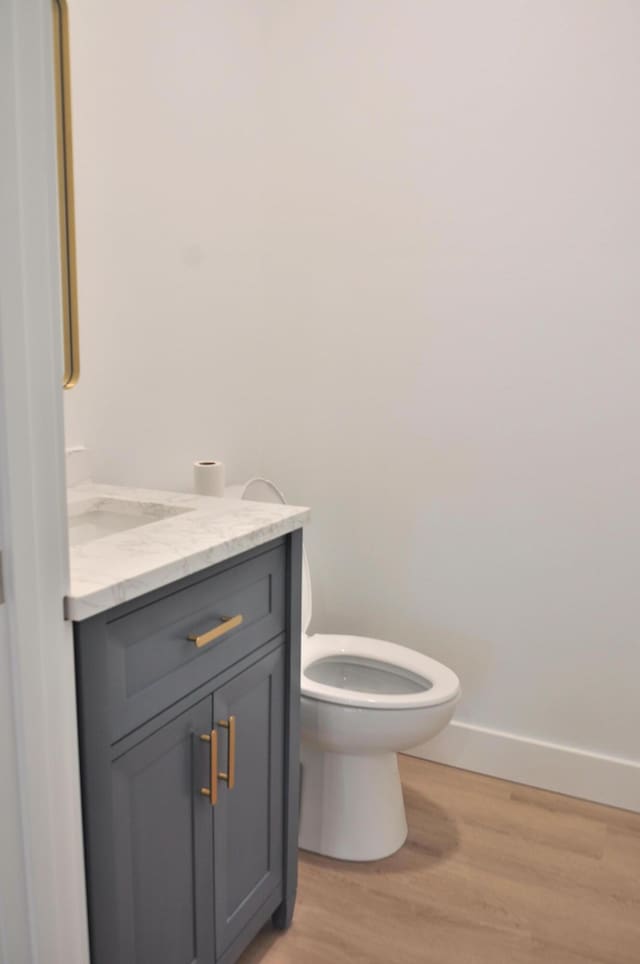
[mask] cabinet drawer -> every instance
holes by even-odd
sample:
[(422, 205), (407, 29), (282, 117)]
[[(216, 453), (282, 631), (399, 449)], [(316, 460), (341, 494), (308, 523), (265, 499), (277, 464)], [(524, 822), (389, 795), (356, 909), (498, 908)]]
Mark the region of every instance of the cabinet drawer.
[[(107, 663), (111, 740), (115, 741), (150, 718), (270, 640), (285, 629), (285, 582), (286, 552), (283, 544), (246, 561), (153, 601), (106, 623)], [(188, 636), (205, 634), (225, 619), (241, 615), (242, 622), (200, 648)]]

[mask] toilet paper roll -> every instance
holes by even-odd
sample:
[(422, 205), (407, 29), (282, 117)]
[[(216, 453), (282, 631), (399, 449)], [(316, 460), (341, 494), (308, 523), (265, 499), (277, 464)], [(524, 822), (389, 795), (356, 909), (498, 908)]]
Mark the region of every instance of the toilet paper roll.
[(195, 493), (200, 495), (215, 496), (224, 496), (225, 484), (225, 468), (224, 463), (212, 460), (202, 460), (194, 462), (193, 471), (193, 481)]

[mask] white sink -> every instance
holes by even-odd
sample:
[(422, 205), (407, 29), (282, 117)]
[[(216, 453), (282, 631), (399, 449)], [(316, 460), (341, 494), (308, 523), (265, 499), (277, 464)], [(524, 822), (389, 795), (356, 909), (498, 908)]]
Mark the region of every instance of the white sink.
[(68, 511), (69, 541), (70, 546), (77, 546), (128, 530), (193, 511), (193, 509), (152, 502), (139, 502), (122, 499), (105, 497), (90, 499), (69, 504)]

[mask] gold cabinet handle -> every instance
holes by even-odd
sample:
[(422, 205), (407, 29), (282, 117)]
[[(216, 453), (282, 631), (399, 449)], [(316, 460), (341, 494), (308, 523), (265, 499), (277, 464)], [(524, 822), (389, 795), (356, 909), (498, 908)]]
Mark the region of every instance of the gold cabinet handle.
[(201, 788), (200, 794), (210, 798), (210, 802), (211, 806), (215, 806), (217, 799), (217, 732), (213, 728), (210, 733), (200, 735), (200, 740), (210, 744), (210, 786)]
[(75, 218), (71, 110), (70, 68), (68, 10), (66, 0), (51, 0), (52, 6), (54, 52), (54, 78), (56, 117), (58, 192), (62, 300), (64, 363), (63, 388), (70, 389), (77, 383), (80, 375)]
[(194, 642), (197, 647), (200, 648), (214, 641), (242, 624), (243, 620), (243, 616), (239, 614), (232, 617), (222, 617), (221, 623), (212, 629), (205, 633), (200, 635), (196, 634), (191, 634), (187, 637), (189, 641)]
[(220, 726), (228, 729), (228, 761), (227, 772), (218, 772), (218, 778), (226, 781), (229, 790), (233, 790), (235, 783), (235, 768), (236, 746), (236, 717), (232, 715), (226, 720), (217, 721)]

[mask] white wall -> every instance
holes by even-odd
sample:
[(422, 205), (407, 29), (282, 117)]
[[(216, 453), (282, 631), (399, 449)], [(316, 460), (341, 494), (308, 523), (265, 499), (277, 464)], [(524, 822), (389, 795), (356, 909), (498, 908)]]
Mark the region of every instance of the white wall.
[(115, 2), (88, 7), (77, 23), (75, 77), (84, 384), (68, 399), (71, 441), (84, 441), (97, 451), (97, 478), (187, 489), (193, 457), (222, 456), (236, 478), (266, 472), (315, 513), (308, 539), (315, 579), (315, 628), (372, 633), (406, 643), (450, 664), (463, 680), (460, 723), (640, 762), (637, 681), (640, 671), (640, 544), (638, 418), (640, 411), (640, 271), (640, 7), (630, 0), (484, 0), (327, 0), (197, 3), (169, 29), (169, 3), (154, 20), (136, 3), (139, 32), (122, 39), (115, 79), (103, 40)]

